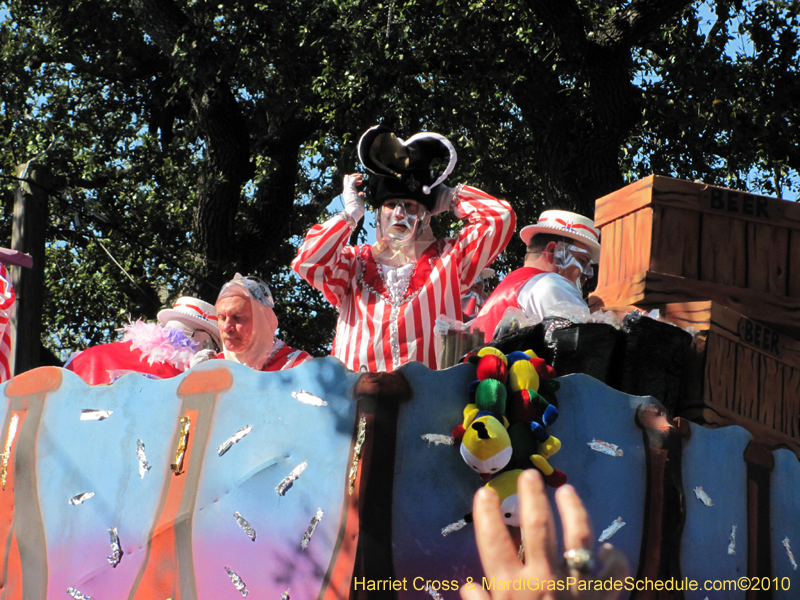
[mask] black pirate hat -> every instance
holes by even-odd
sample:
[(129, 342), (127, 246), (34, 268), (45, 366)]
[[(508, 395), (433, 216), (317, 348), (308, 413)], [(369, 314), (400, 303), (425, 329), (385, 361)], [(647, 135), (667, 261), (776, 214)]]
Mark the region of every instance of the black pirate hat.
[(455, 149), (447, 139), (436, 133), (424, 132), (418, 133), (405, 141), (399, 138), (385, 126), (379, 125), (370, 129), (362, 136), (358, 146), (358, 153), (360, 161), (371, 174), (367, 194), (368, 202), (376, 208), (391, 199), (414, 199), (431, 211), (437, 194), (432, 193), (434, 188), (443, 182), (452, 171), (456, 163), (457, 157)]

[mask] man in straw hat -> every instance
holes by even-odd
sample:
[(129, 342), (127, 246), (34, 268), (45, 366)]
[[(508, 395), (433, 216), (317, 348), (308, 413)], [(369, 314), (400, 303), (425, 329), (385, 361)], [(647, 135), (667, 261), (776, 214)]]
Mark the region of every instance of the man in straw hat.
[[(237, 272), (234, 278), (222, 287), (215, 306), (222, 341), (223, 351), (217, 358), (224, 358), (261, 371), (274, 371), (283, 370), (296, 366), (313, 357), (304, 351), (292, 349), (274, 336), (279, 323), (273, 310), (274, 301), (270, 290), (266, 283), (257, 277), (249, 276), (244, 277)], [(192, 360), (192, 366), (214, 356), (212, 352), (204, 351)]]
[(575, 213), (558, 210), (542, 212), (536, 224), (524, 227), (519, 234), (527, 246), (524, 266), (509, 273), (497, 287), (478, 315), (477, 324), (485, 333), (487, 342), (492, 339), (494, 331), (509, 308), (519, 308), (529, 317), (542, 320), (553, 307), (563, 302), (587, 307), (581, 288), (586, 280), (593, 276), (593, 266), (598, 262), (600, 253), (599, 232), (590, 218)]
[[(404, 141), (384, 126), (375, 126), (362, 135), (358, 148), (359, 159), (370, 174), (366, 198), (375, 212), (377, 243), (348, 246), (350, 235), (365, 212), (364, 194), (356, 189), (363, 183), (360, 173), (344, 177), (344, 211), (309, 231), (291, 268), (322, 293), (340, 311), (332, 353), (352, 370), (391, 371), (409, 361), (418, 361), (435, 369), (434, 324), (440, 314), (458, 321), (462, 319), (461, 297), (471, 287), (483, 268), (490, 264), (509, 242), (515, 227), (515, 214), (508, 204), (474, 188), (461, 185), (452, 190), (443, 183), (456, 164), (456, 151), (447, 139), (436, 133), (419, 133)], [(430, 217), (448, 210), (467, 223), (454, 238), (435, 240), (430, 228)]]
[(73, 355), (64, 367), (74, 372), (91, 385), (108, 384), (126, 373), (133, 372), (160, 379), (173, 377), (183, 372), (196, 352), (202, 348), (219, 348), (220, 338), (216, 323), (217, 318), (214, 306), (197, 298), (181, 296), (172, 307), (158, 312), (158, 323), (150, 323), (140, 320), (123, 326), (123, 339), (119, 342), (94, 346)]

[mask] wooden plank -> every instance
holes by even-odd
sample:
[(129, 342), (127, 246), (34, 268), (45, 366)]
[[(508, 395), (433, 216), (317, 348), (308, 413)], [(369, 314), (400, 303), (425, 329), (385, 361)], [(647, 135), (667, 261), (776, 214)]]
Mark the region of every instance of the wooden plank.
[(795, 438), (800, 439), (800, 420), (798, 417), (800, 414), (800, 370), (796, 369), (784, 368), (783, 395), (785, 400), (783, 414), (782, 418), (783, 424), (781, 431), (790, 436)]
[(787, 275), (787, 295), (794, 298), (800, 298), (800, 231), (790, 231), (788, 244)]
[(760, 358), (757, 352), (734, 344), (736, 356), (735, 365), (735, 372), (732, 376), (735, 380), (735, 388), (731, 406), (733, 411), (751, 420), (758, 422), (759, 406), (759, 378)]
[(637, 253), (636, 224), (636, 218), (638, 213), (632, 213), (617, 221), (620, 225), (621, 243), (622, 249), (620, 259), (620, 273), (619, 280), (624, 279), (648, 267), (646, 263), (642, 265), (637, 263), (638, 251)]
[(594, 218), (595, 226), (601, 228), (633, 212), (637, 211), (651, 203), (653, 183), (657, 176), (652, 175), (596, 200)]
[(700, 243), (700, 263), (698, 279), (719, 284), (744, 288), (746, 283), (746, 222), (735, 220), (725, 216), (705, 215), (703, 221), (703, 225)]
[(762, 292), (689, 279), (656, 272), (643, 272), (618, 283), (599, 288), (591, 295), (592, 301), (600, 306), (622, 306), (633, 305), (646, 307), (664, 304), (710, 300), (772, 327), (776, 330), (800, 338), (800, 299), (786, 296), (776, 296)]
[[(654, 211), (650, 206), (635, 213), (636, 217), (635, 231), (636, 245), (636, 256), (635, 263), (642, 265), (641, 271), (651, 270), (649, 266), (652, 249), (654, 217)], [(631, 276), (636, 273), (630, 273)]]
[(783, 366), (774, 358), (761, 354), (759, 359), (758, 394), (758, 421), (771, 428), (780, 430), (780, 420), (776, 421), (776, 410), (780, 411), (783, 383)]
[(735, 346), (724, 338), (711, 334), (707, 337), (705, 368), (703, 391), (703, 404), (727, 408), (736, 412), (736, 407), (731, 405), (735, 395), (736, 380), (731, 375), (729, 365), (735, 364), (736, 357)]
[(659, 206), (654, 209), (655, 216), (653, 225), (652, 244), (652, 254), (648, 270), (694, 279), (699, 279), (698, 265), (699, 247), (701, 232), (702, 216), (700, 212)]
[(789, 230), (783, 227), (778, 227), (755, 223), (747, 223), (747, 279), (744, 287), (755, 290), (781, 296), (785, 295), (787, 287), (786, 280)]

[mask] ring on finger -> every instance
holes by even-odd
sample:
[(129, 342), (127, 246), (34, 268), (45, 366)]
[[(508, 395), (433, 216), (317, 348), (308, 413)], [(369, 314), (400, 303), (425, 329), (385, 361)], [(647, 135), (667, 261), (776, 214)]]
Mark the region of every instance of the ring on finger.
[(575, 549), (570, 549), (563, 553), (566, 569), (570, 571), (576, 571), (581, 574), (585, 575), (590, 573), (594, 566), (595, 562), (591, 551), (583, 548), (579, 548)]

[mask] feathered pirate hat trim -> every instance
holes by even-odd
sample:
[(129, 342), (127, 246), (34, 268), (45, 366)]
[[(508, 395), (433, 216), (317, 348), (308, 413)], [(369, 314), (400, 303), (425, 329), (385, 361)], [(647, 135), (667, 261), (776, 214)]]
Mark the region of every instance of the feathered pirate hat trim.
[(417, 133), (407, 140), (400, 139), (384, 125), (376, 125), (363, 134), (358, 145), (359, 160), (371, 174), (367, 195), (368, 202), (376, 208), (391, 199), (412, 199), (418, 201), (430, 211), (433, 207), (436, 195), (432, 193), (433, 189), (444, 181), (453, 170), (457, 161), (457, 154), (453, 145), (445, 138), (439, 134), (430, 132)]

